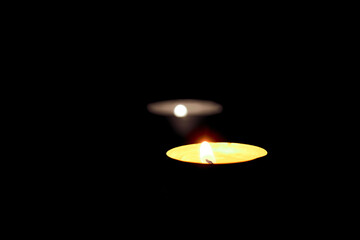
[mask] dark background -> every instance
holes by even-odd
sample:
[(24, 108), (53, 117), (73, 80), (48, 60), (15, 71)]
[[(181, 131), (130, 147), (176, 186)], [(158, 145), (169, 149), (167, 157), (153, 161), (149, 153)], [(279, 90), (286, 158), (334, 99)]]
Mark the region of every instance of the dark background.
[[(319, 27), (303, 28), (303, 18), (291, 19), (292, 11), (280, 15), (273, 14), (241, 15), (234, 14), (222, 19), (201, 18), (194, 21), (183, 16), (171, 20), (171, 12), (165, 17), (149, 14), (140, 18), (135, 15), (113, 19), (111, 15), (101, 21), (80, 21), (78, 25), (71, 23), (71, 33), (66, 35), (54, 33), (57, 43), (51, 46), (59, 57), (59, 62), (49, 64), (49, 76), (56, 75), (57, 84), (48, 94), (59, 93), (56, 106), (60, 109), (53, 117), (61, 124), (55, 124), (61, 139), (57, 153), (60, 157), (54, 170), (58, 172), (57, 188), (62, 190), (56, 194), (64, 211), (70, 210), (82, 217), (107, 219), (120, 218), (129, 210), (128, 220), (134, 223), (152, 221), (154, 216), (160, 216), (164, 222), (186, 216), (189, 222), (195, 213), (210, 219), (218, 212), (233, 213), (242, 222), (272, 221), (273, 216), (282, 216), (282, 223), (307, 211), (309, 206), (321, 206), (320, 194), (332, 186), (322, 167), (329, 163), (321, 155), (323, 147), (319, 138), (322, 123), (315, 116), (324, 109), (324, 105), (313, 100), (325, 89), (317, 82), (324, 68), (318, 57), (323, 54), (324, 41), (316, 38)], [(168, 159), (165, 152), (174, 147), (194, 142), (205, 136), (217, 141), (226, 141), (257, 145), (269, 151), (267, 156), (250, 162), (220, 166), (201, 166)], [(215, 101), (223, 106), (223, 113), (204, 118), (197, 128), (186, 137), (178, 136), (165, 117), (153, 115), (147, 111), (147, 104), (158, 101), (187, 98)], [(317, 151), (312, 150), (315, 142)]]
[[(17, 205), (9, 208), (14, 219), (22, 221), (34, 231), (31, 223), (35, 223), (40, 231), (56, 229), (52, 234), (66, 234), (68, 230), (75, 230), (82, 235), (97, 232), (103, 238), (106, 233), (124, 235), (129, 229), (131, 234), (164, 235), (168, 238), (174, 235), (194, 236), (192, 230), (200, 230), (200, 238), (218, 232), (221, 239), (245, 234), (302, 235), (315, 231), (331, 233), (343, 219), (337, 213), (352, 213), (354, 209), (346, 209), (356, 189), (354, 168), (344, 160), (356, 161), (349, 145), (357, 142), (339, 132), (355, 136), (353, 128), (345, 127), (352, 121), (347, 116), (348, 112), (355, 113), (353, 104), (357, 95), (344, 80), (353, 78), (344, 76), (354, 64), (340, 53), (353, 53), (345, 33), (347, 24), (338, 20), (343, 18), (334, 10), (327, 10), (325, 5), (313, 6), (254, 3), (255, 6), (185, 5), (168, 6), (152, 3), (135, 3), (133, 7), (92, 5), (39, 7), (40, 14), (26, 9), (25, 18), (7, 18), (8, 22), (17, 21), (19, 26), (10, 28), (14, 34), (8, 34), (13, 45), (4, 45), (12, 54), (5, 62), (12, 65), (10, 69), (15, 88), (7, 102), (19, 102), (19, 108), (13, 107), (15, 122), (12, 137), (23, 144), (12, 152), (26, 155), (13, 162), (16, 166), (5, 183), (11, 190), (10, 199)], [(180, 145), (196, 142), (204, 137), (217, 141), (226, 141), (250, 144), (266, 148), (268, 156), (250, 162), (220, 166), (197, 165), (180, 162), (167, 158), (166, 151)], [(187, 136), (179, 136), (173, 129), (166, 118), (148, 113), (146, 106), (156, 101), (187, 98), (215, 101), (223, 106), (223, 113), (204, 118), (197, 128)], [(347, 66), (342, 69), (339, 62)], [(39, 225), (36, 218), (43, 220)]]

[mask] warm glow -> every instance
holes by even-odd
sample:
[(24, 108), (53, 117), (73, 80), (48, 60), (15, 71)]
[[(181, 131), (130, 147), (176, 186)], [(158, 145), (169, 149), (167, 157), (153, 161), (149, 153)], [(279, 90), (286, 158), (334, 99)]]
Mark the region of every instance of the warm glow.
[(210, 161), (215, 164), (227, 164), (244, 162), (253, 160), (267, 155), (267, 151), (260, 147), (252, 145), (246, 144), (226, 142), (204, 142), (202, 143), (192, 144), (176, 147), (170, 150), (166, 153), (168, 157), (181, 161), (194, 163), (205, 164), (212, 164), (206, 161), (207, 158)]
[(187, 106), (185, 106), (182, 104), (178, 104), (174, 109), (174, 115), (177, 117), (185, 117), (187, 115), (188, 111), (186, 107)]
[(200, 160), (203, 164), (204, 163), (212, 164), (216, 162), (212, 149), (209, 143), (205, 141), (201, 143), (200, 148)]

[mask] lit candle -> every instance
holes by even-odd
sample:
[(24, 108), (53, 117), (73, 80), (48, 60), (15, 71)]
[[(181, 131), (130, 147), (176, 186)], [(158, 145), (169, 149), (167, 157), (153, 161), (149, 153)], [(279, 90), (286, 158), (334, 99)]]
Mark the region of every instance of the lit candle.
[(175, 100), (170, 100), (152, 103), (147, 106), (148, 109), (151, 113), (164, 116), (174, 116), (182, 118), (188, 116), (206, 116), (216, 114), (222, 112), (222, 107), (220, 104), (210, 101), (205, 100), (187, 99), (179, 99)]
[(222, 110), (222, 106), (219, 104), (212, 101), (191, 99), (177, 99), (175, 100), (170, 100), (151, 103), (147, 106), (148, 111), (154, 114), (163, 116), (167, 117), (175, 131), (180, 135), (184, 137), (193, 131), (198, 125), (202, 117), (208, 116), (220, 113)]
[(173, 159), (186, 162), (202, 164), (227, 164), (244, 162), (253, 160), (267, 155), (267, 151), (260, 147), (252, 145), (246, 144), (235, 143), (227, 142), (204, 142), (202, 143), (192, 144), (176, 147), (166, 152), (167, 156)]

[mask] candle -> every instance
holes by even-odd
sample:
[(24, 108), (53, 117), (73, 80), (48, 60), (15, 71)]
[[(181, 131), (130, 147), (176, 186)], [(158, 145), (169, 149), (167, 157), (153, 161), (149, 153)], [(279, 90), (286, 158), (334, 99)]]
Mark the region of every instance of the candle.
[(180, 146), (167, 151), (167, 156), (173, 159), (186, 162), (202, 164), (227, 164), (244, 162), (253, 160), (267, 155), (267, 151), (260, 147), (252, 145), (246, 144), (227, 142), (204, 142), (202, 143), (192, 144)]
[(152, 103), (147, 106), (148, 109), (151, 113), (164, 116), (175, 116), (181, 118), (188, 116), (206, 116), (216, 114), (222, 112), (222, 106), (219, 104), (211, 101), (191, 99), (178, 99), (176, 100), (171, 100)]
[(181, 136), (185, 137), (195, 129), (201, 121), (202, 117), (216, 114), (222, 112), (222, 107), (220, 104), (210, 101), (205, 100), (185, 99), (178, 99), (176, 100), (170, 100), (152, 103), (148, 104), (147, 108), (149, 112), (154, 114), (163, 116), (167, 117), (171, 125), (177, 133)]

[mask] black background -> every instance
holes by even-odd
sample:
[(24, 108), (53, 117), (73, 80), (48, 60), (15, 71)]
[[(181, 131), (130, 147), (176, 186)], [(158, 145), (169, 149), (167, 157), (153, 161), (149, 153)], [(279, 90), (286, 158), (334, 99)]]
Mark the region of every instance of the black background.
[[(213, 219), (216, 213), (230, 213), (237, 218), (240, 225), (246, 223), (250, 226), (261, 221), (265, 224), (281, 217), (281, 224), (291, 227), (293, 222), (287, 220), (307, 213), (310, 207), (321, 207), (323, 198), (318, 198), (333, 185), (322, 168), (330, 163), (321, 156), (323, 148), (320, 138), (322, 122), (314, 117), (325, 108), (321, 103), (314, 101), (323, 90), (317, 81), (325, 69), (318, 57), (324, 53), (322, 40), (316, 38), (318, 27), (304, 29), (302, 18), (291, 19), (292, 11), (283, 15), (267, 14), (230, 15), (226, 18), (200, 18), (195, 21), (182, 15), (173, 19), (170, 12), (165, 16), (148, 14), (143, 16), (121, 17), (108, 16), (101, 21), (93, 17), (71, 25), (64, 35), (55, 32), (49, 39), (56, 39), (56, 43), (50, 43), (50, 55), (58, 56), (59, 61), (48, 63), (48, 75), (55, 79), (55, 86), (47, 94), (57, 96), (56, 104), (48, 107), (56, 110), (53, 117), (59, 143), (55, 152), (57, 160), (49, 175), (55, 174), (56, 181), (50, 184), (59, 209), (82, 220), (88, 218), (97, 222), (101, 219), (121, 219), (136, 225), (140, 222), (146, 225), (159, 217), (163, 222), (181, 220), (184, 216), (190, 223), (197, 214), (202, 218), (187, 225), (209, 224), (203, 219)], [(165, 152), (174, 147), (195, 142), (204, 136), (214, 140), (251, 144), (265, 148), (268, 152), (267, 156), (250, 162), (220, 166), (202, 166), (180, 162), (168, 158)], [(186, 137), (180, 136), (175, 132), (165, 117), (153, 115), (147, 111), (147, 104), (158, 101), (187, 98), (215, 101), (223, 106), (223, 113), (204, 118), (198, 127)], [(177, 230), (179, 223), (173, 225)]]

